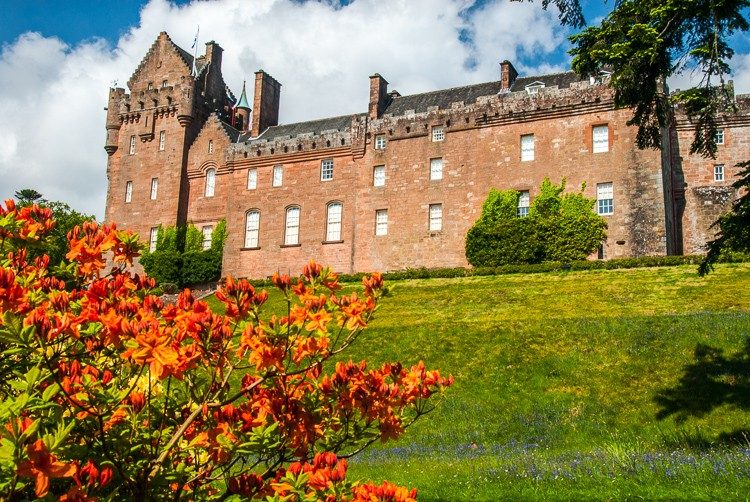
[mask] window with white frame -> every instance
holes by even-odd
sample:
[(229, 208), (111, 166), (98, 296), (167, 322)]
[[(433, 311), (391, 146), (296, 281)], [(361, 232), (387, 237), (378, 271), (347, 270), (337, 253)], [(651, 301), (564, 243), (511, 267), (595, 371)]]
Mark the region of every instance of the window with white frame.
[(373, 186), (377, 187), (381, 187), (385, 185), (385, 166), (383, 165), (373, 167)]
[(213, 153), (214, 148), (213, 141), (211, 140), (209, 140), (208, 145), (208, 153), (211, 154)]
[(714, 181), (723, 181), (724, 179), (724, 165), (722, 164), (716, 164), (718, 165), (714, 165)]
[(442, 204), (430, 204), (429, 207), (429, 231), (442, 231)]
[(168, 87), (168, 80), (163, 80), (162, 83), (161, 87), (164, 88)]
[(436, 126), (432, 128), (432, 141), (435, 142), (443, 141), (445, 137), (444, 128), (441, 126)]
[(383, 134), (379, 134), (381, 135), (376, 135), (374, 139), (374, 147), (376, 150), (380, 150), (385, 149), (386, 145), (386, 136)]
[(211, 248), (212, 234), (213, 230), (213, 226), (208, 225), (202, 227), (202, 238), (203, 236), (202, 245), (203, 250), (207, 250)]
[(542, 82), (537, 82), (539, 81), (531, 83), (525, 86), (525, 89), (528, 95), (534, 95), (539, 93), (540, 89), (544, 88), (545, 86), (546, 85)]
[(530, 204), (530, 196), (529, 191), (521, 191), (519, 195), (518, 203), (517, 208), (517, 215), (520, 217), (524, 217), (528, 216)]
[(213, 197), (215, 192), (216, 174), (215, 169), (211, 168), (206, 171), (205, 184), (205, 197)]
[(165, 131), (160, 131), (159, 138), (159, 151), (164, 151), (165, 149)]
[(150, 253), (156, 251), (158, 236), (158, 227), (153, 227), (150, 230), (149, 249)]
[(388, 209), (382, 209), (376, 210), (375, 221), (375, 236), (382, 236), (387, 235), (388, 231)]
[(332, 202), (327, 205), (326, 241), (330, 242), (341, 241), (342, 210), (342, 203), (338, 202)]
[(282, 186), (283, 174), (283, 166), (278, 165), (273, 167), (272, 186), (274, 187), (278, 187)]
[(248, 171), (247, 182), (247, 189), (256, 189), (257, 187), (257, 170), (255, 169), (249, 169)]
[(299, 234), (300, 212), (300, 206), (291, 206), (286, 209), (284, 240), (284, 245), (295, 245), (299, 244)]
[(443, 159), (441, 158), (430, 159), (430, 180), (441, 180), (443, 177)]
[(151, 183), (151, 187), (150, 198), (151, 200), (155, 200), (157, 199), (158, 187), (158, 178), (152, 178)]
[(613, 214), (614, 207), (613, 202), (613, 183), (609, 182), (610, 183), (601, 183), (597, 184), (597, 213), (600, 215), (609, 215)]
[(527, 134), (521, 136), (521, 161), (533, 161), (535, 157), (535, 139), (533, 134)]
[(592, 149), (593, 153), (601, 153), (609, 151), (609, 128), (607, 124), (603, 125), (597, 125), (592, 128), (592, 142), (593, 146)]
[(133, 183), (132, 181), (128, 181), (126, 182), (125, 201), (126, 203), (130, 203), (132, 200)]
[(135, 154), (136, 142), (136, 136), (134, 135), (133, 134), (130, 138), (129, 155), (133, 155)]
[(334, 168), (334, 164), (332, 159), (326, 159), (321, 162), (321, 181), (329, 181), (333, 179)]
[(720, 128), (719, 130), (718, 128), (715, 134), (715, 141), (717, 145), (723, 145), (725, 141), (724, 129)]
[(245, 239), (244, 248), (255, 248), (259, 247), (259, 229), (260, 211), (255, 209), (247, 211), (246, 215), (246, 222)]

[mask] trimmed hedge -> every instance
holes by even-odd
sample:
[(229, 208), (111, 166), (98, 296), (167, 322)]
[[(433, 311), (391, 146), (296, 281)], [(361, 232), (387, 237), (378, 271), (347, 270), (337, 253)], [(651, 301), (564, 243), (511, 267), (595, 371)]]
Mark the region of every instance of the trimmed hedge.
[(221, 252), (213, 250), (207, 250), (205, 251), (195, 251), (185, 252), (182, 256), (182, 271), (180, 279), (181, 286), (200, 284), (211, 282), (220, 278), (221, 274), (222, 256)]
[[(383, 273), (384, 280), (392, 281), (414, 279), (469, 277), (474, 276), (489, 276), (511, 274), (528, 274), (535, 273), (622, 269), (660, 267), (687, 265), (698, 265), (703, 259), (703, 255), (682, 255), (678, 256), (647, 256), (635, 258), (624, 258), (608, 260), (588, 260), (572, 261), (567, 263), (559, 262), (548, 262), (533, 264), (509, 264), (492, 267), (454, 268), (417, 268)], [(345, 283), (359, 283), (366, 274), (361, 272), (354, 274), (339, 274), (339, 281)], [(725, 263), (750, 262), (750, 255), (731, 255), (721, 261)], [(256, 287), (272, 287), (272, 282), (267, 279), (257, 279), (249, 281)]]
[(537, 231), (539, 227), (531, 218), (515, 218), (493, 222), (479, 221), (469, 230), (466, 240), (466, 258), (472, 264), (492, 267), (515, 263), (540, 263), (544, 256), (544, 247)]
[(168, 250), (159, 250), (149, 253), (144, 253), (140, 259), (140, 263), (151, 277), (155, 278), (158, 284), (169, 283), (173, 283), (177, 284), (181, 283), (181, 272), (183, 261), (181, 253), (174, 250), (166, 249)]

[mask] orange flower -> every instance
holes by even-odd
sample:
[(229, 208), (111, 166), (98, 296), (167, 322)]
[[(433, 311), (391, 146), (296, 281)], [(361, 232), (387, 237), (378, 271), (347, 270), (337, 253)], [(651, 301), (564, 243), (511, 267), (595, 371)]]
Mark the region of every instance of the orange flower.
[(179, 353), (174, 348), (170, 335), (151, 330), (140, 334), (135, 337), (138, 347), (130, 349), (123, 353), (122, 357), (126, 359), (131, 358), (135, 363), (143, 365), (149, 364), (152, 373), (158, 378), (164, 378), (170, 374), (172, 367), (177, 366)]
[(50, 454), (46, 446), (43, 441), (40, 439), (27, 447), (27, 452), (29, 459), (21, 462), (18, 467), (17, 474), (22, 477), (31, 477), (35, 478), (35, 493), (38, 498), (45, 497), (48, 492), (51, 478), (57, 478), (70, 477), (74, 475), (76, 471), (75, 465), (71, 463), (68, 464), (58, 461), (56, 456)]
[(309, 321), (305, 327), (306, 330), (310, 331), (314, 331), (316, 330), (326, 334), (327, 330), (327, 325), (333, 318), (330, 313), (325, 310), (319, 310), (312, 313), (308, 313), (308, 317)]
[(384, 480), (381, 485), (374, 485), (372, 482), (361, 485), (354, 488), (355, 502), (416, 502), (417, 492), (415, 488), (410, 490), (405, 487), (395, 485)]

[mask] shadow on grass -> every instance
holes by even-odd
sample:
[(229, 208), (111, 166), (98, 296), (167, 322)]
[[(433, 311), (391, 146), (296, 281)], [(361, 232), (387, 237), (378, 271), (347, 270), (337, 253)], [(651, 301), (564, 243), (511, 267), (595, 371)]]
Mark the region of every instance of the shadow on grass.
[[(702, 417), (721, 405), (727, 404), (742, 410), (750, 410), (750, 338), (747, 338), (742, 350), (728, 356), (721, 349), (702, 344), (697, 345), (694, 352), (694, 361), (683, 368), (683, 373), (676, 387), (662, 389), (653, 399), (660, 408), (656, 416), (659, 420), (673, 416), (677, 423), (682, 423), (689, 417)], [(737, 431), (718, 439), (723, 442), (730, 442), (747, 436), (747, 431)]]

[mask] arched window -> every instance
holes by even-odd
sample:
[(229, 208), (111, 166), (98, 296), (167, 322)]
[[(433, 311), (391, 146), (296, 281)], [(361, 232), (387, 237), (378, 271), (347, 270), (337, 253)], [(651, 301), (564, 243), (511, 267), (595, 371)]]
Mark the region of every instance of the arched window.
[(246, 214), (245, 248), (255, 248), (259, 247), (259, 227), (260, 211), (256, 209), (251, 209)]
[(327, 206), (327, 210), (326, 241), (332, 242), (333, 241), (340, 241), (341, 239), (342, 203), (338, 202), (330, 202)]
[(215, 169), (211, 168), (206, 171), (205, 197), (212, 197), (214, 196), (216, 177), (216, 173)]
[(286, 209), (284, 241), (284, 245), (298, 245), (299, 243), (300, 206), (291, 206)]

